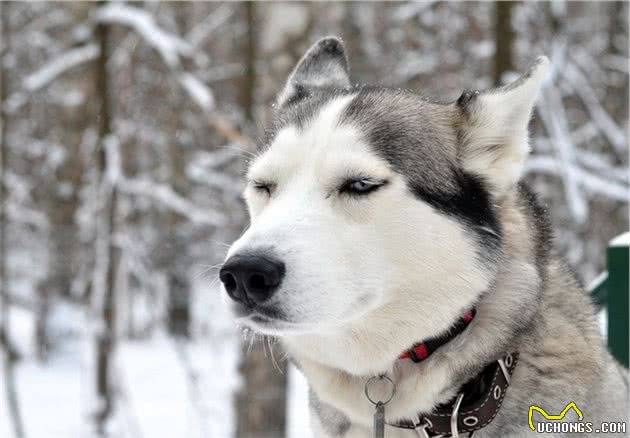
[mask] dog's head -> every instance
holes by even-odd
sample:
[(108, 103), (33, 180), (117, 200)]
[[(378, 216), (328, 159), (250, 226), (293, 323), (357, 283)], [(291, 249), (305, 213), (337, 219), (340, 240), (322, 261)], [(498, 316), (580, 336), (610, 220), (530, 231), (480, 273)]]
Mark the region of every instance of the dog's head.
[(274, 122), (265, 145), (250, 166), (245, 195), (252, 225), (232, 246), (219, 276), (240, 322), (269, 334), (316, 333), (351, 324), (386, 306), (401, 309), (411, 305), (417, 318), (427, 320), (427, 333), (446, 326), (464, 309), (472, 304), (493, 279), (501, 252), (502, 232), (495, 205), (515, 190), (528, 150), (527, 128), (535, 98), (549, 61), (540, 57), (525, 75), (508, 86), (483, 92), (466, 92), (454, 103), (436, 103), (406, 91), (350, 85), (348, 62), (341, 40), (326, 37), (314, 45), (297, 64), (276, 102)]

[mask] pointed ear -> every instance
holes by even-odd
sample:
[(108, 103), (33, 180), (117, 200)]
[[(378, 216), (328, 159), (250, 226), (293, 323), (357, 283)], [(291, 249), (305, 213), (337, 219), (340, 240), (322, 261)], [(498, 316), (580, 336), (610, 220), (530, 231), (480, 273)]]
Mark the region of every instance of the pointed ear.
[(482, 92), (464, 92), (456, 103), (463, 112), (459, 156), (464, 169), (482, 176), (490, 186), (490, 191), (498, 198), (508, 193), (520, 179), (524, 164), (529, 152), (528, 127), (537, 95), (542, 85), (549, 62), (546, 57), (541, 56), (533, 63), (525, 74), (512, 83), (502, 87)]
[(350, 85), (348, 61), (342, 41), (336, 37), (325, 37), (314, 44), (305, 54), (297, 64), (288, 79), (284, 89), (277, 98), (276, 105), (279, 107), (298, 100), (309, 95), (313, 89), (329, 87), (342, 88)]

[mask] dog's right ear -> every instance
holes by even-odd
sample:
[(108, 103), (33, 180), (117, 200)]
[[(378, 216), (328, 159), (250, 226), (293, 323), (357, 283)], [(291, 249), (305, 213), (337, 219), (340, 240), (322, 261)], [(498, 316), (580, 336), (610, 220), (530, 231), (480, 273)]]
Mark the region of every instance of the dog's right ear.
[(277, 97), (276, 104), (278, 108), (306, 97), (316, 88), (342, 88), (350, 85), (348, 61), (342, 41), (336, 37), (326, 37), (321, 39), (310, 48), (296, 65), (288, 79), (284, 89)]

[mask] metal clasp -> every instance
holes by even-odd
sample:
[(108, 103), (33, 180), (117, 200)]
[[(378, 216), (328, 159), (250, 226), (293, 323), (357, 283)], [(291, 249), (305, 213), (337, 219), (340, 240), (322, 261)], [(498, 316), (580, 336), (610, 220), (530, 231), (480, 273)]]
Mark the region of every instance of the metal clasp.
[[(508, 367), (505, 362), (503, 358), (499, 358), (501, 359), (498, 359), (498, 363), (502, 372), (503, 375), (508, 385), (512, 384), (511, 383), (511, 377), (509, 373)], [(508, 355), (507, 358), (510, 362), (510, 366), (512, 361), (513, 360), (511, 355)]]
[[(445, 436), (442, 434), (431, 436), (427, 431), (427, 429), (432, 429), (433, 427), (432, 423), (427, 418), (423, 418), (421, 423), (415, 426), (414, 430), (417, 434), (419, 438), (442, 438)], [(419, 421), (421, 418), (419, 416)]]

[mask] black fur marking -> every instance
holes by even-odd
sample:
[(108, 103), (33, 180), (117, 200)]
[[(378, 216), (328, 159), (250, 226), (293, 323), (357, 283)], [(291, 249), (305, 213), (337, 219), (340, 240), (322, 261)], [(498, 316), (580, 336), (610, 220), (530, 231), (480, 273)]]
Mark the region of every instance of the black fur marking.
[(353, 124), (365, 133), (365, 139), (374, 151), (388, 162), (396, 172), (404, 176), (412, 193), (441, 213), (455, 218), (472, 228), (486, 251), (480, 255), (484, 258), (492, 255), (501, 246), (501, 230), (492, 198), (481, 177), (467, 173), (457, 163), (456, 154), (458, 138), (454, 129), (444, 121), (453, 116), (452, 106), (427, 100), (408, 92), (375, 87), (363, 87), (345, 110), (340, 122)]
[(459, 97), (457, 101), (457, 105), (461, 107), (462, 109), (466, 109), (470, 103), (476, 99), (476, 97), (481, 93), (477, 90), (465, 90), (460, 97)]
[(472, 227), (475, 231), (483, 236), (482, 242), (486, 245), (496, 248), (500, 247), (502, 231), (490, 194), (485, 188), (481, 177), (467, 173), (461, 170), (454, 170), (455, 179), (458, 189), (453, 193), (443, 193), (432, 191), (421, 185), (412, 185), (411, 188), (414, 194), (437, 210), (450, 216), (454, 216)]

